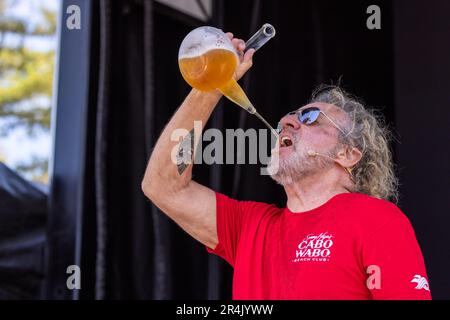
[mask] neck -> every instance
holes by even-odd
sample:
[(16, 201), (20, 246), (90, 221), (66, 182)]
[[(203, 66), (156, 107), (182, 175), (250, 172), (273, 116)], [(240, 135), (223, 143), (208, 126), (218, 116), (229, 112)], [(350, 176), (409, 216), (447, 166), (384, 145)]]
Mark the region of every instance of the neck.
[(283, 186), (287, 195), (287, 208), (293, 212), (304, 212), (315, 208), (323, 204), (336, 195), (342, 193), (346, 193), (350, 192), (342, 185), (342, 178), (339, 173), (331, 171), (313, 174), (303, 178), (299, 181)]

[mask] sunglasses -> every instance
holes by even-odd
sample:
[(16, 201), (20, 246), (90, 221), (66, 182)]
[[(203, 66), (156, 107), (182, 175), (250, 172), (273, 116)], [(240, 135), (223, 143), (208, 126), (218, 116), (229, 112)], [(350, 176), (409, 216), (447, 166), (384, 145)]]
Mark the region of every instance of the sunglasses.
[[(320, 114), (321, 114), (327, 118), (345, 137), (347, 135), (343, 129), (334, 121), (320, 109), (316, 107), (310, 107), (300, 110), (298, 110), (290, 112), (286, 115), (292, 115), (297, 114), (299, 122), (306, 125), (310, 125), (316, 122)], [(283, 128), (281, 122), (279, 122), (276, 130), (278, 134), (280, 134)]]

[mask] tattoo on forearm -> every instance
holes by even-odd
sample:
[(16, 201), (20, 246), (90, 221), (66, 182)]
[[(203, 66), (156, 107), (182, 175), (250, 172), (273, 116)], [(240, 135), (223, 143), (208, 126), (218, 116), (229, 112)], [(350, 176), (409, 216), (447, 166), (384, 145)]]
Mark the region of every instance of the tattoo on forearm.
[(177, 155), (176, 156), (178, 173), (181, 175), (192, 162), (193, 158), (194, 146), (194, 129), (192, 129), (184, 138), (180, 144)]

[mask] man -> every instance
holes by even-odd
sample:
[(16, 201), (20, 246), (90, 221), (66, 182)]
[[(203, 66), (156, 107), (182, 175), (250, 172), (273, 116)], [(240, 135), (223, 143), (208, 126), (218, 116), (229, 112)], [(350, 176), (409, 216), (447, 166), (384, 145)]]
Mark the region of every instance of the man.
[[(396, 182), (386, 132), (374, 115), (354, 99), (337, 87), (326, 87), (314, 94), (311, 103), (289, 113), (281, 119), (278, 129), (280, 134), (280, 150), (272, 154), (269, 170), (273, 179), (283, 186), (287, 196), (286, 208), (278, 208), (269, 204), (231, 199), (191, 180), (192, 165), (178, 167), (171, 160), (171, 152), (177, 144), (170, 139), (173, 130), (182, 128), (192, 131), (194, 120), (205, 124), (221, 96), (220, 92), (203, 93), (193, 89), (163, 131), (152, 153), (141, 187), (149, 199), (193, 237), (207, 246), (208, 251), (222, 257), (234, 267), (233, 299), (431, 299), (422, 253), (408, 219), (389, 199), (396, 200)], [(228, 34), (241, 56), (241, 62), (235, 74), (237, 80), (252, 66), (253, 49), (243, 54), (244, 42)]]

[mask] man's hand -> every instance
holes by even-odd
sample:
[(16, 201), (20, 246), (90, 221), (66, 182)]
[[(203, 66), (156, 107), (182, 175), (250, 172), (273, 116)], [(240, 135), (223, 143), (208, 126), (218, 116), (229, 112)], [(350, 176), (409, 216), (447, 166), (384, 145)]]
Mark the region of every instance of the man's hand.
[(255, 51), (254, 49), (249, 49), (244, 55), (245, 45), (245, 41), (242, 41), (244, 40), (238, 38), (234, 38), (233, 34), (229, 32), (228, 31), (227, 35), (231, 41), (234, 47), (237, 51), (240, 58), (240, 63), (235, 72), (234, 78), (237, 81), (250, 69), (253, 63), (252, 58)]

